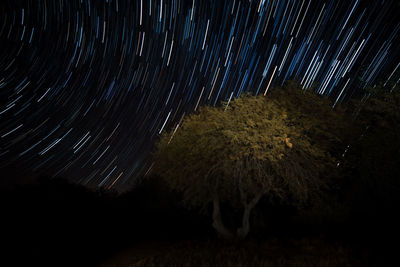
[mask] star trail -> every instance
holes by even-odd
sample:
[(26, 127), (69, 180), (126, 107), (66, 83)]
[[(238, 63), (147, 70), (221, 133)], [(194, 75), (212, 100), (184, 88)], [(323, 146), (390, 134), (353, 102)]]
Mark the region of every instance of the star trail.
[(0, 21), (1, 54), (0, 59), (0, 169), (15, 165), (22, 169), (67, 178), (89, 187), (126, 188), (132, 185), (137, 177), (147, 172), (152, 165), (149, 155), (155, 139), (167, 129), (177, 131), (184, 116), (204, 105), (217, 105), (222, 101), (229, 101), (247, 92), (267, 95), (268, 91), (290, 79), (297, 79), (304, 90), (311, 90), (331, 98), (336, 106), (356, 93), (381, 81), (385, 86), (399, 84), (400, 55), (399, 42), (399, 4), (394, 1), (337, 1), (233, 0), (227, 1), (185, 0), (137, 0), (133, 1), (45, 0), (17, 1), (2, 1)]

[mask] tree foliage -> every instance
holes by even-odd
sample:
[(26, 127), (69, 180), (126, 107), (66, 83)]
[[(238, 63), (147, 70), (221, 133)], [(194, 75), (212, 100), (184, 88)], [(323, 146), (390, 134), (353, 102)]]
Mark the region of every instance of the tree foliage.
[[(363, 129), (362, 134), (358, 140), (354, 142), (349, 152), (347, 165), (351, 171), (355, 188), (356, 188), (363, 205), (372, 212), (373, 204), (375, 209), (388, 209), (400, 200), (400, 180), (398, 179), (400, 172), (400, 88), (393, 87), (391, 91), (387, 90), (379, 84), (370, 94), (368, 98), (354, 104), (357, 115), (357, 121), (362, 125)], [(372, 203), (367, 204), (365, 199)]]
[(186, 117), (178, 130), (164, 133), (157, 144), (155, 153), (156, 163), (155, 169), (173, 189), (184, 193), (184, 201), (190, 205), (206, 205), (216, 199), (228, 201), (235, 206), (242, 206), (247, 210), (252, 208), (263, 195), (283, 199), (291, 198), (301, 203), (320, 190), (337, 171), (337, 164), (351, 136), (346, 134), (352, 123), (343, 110), (333, 111), (329, 101), (311, 93), (303, 91), (292, 83), (282, 88), (275, 88), (267, 97), (246, 95), (217, 107), (203, 106), (199, 112)]

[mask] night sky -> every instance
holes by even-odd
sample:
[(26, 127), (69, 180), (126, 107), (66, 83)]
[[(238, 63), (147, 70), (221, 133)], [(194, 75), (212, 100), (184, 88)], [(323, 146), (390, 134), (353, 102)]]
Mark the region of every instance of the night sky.
[(131, 188), (137, 178), (149, 171), (152, 165), (149, 154), (155, 141), (163, 131), (179, 128), (182, 118), (202, 105), (217, 105), (245, 93), (264, 94), (271, 88), (283, 84), (286, 80), (296, 78), (305, 90), (316, 84), (315, 91), (332, 99), (336, 105), (378, 82), (392, 85), (399, 82), (398, 72), (400, 68), (399, 1), (370, 1), (354, 0), (338, 1), (232, 0), (228, 1), (184, 0), (110, 0), (106, 1), (74, 0), (1, 1), (0, 32), (0, 169), (9, 169), (25, 173), (39, 173), (57, 177), (63, 177), (92, 188), (103, 187), (117, 189)]

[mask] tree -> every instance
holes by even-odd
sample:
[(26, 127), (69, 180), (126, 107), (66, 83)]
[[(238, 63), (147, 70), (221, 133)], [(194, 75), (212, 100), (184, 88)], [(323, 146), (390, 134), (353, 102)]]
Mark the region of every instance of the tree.
[[(351, 122), (342, 110), (332, 111), (329, 101), (311, 93), (302, 91), (292, 82), (283, 88), (276, 88), (267, 97), (246, 95), (217, 107), (202, 107), (198, 113), (187, 116), (178, 130), (164, 133), (156, 145), (155, 160), (155, 171), (164, 178), (171, 188), (183, 193), (185, 203), (190, 206), (202, 206), (213, 203), (213, 226), (219, 235), (226, 238), (245, 238), (250, 230), (250, 212), (263, 195), (284, 200), (290, 198), (301, 204), (320, 191), (337, 171), (336, 167), (342, 152), (349, 141), (344, 130), (350, 128)], [(226, 201), (236, 208), (243, 207), (242, 223), (235, 234), (225, 227), (221, 216), (220, 201)]]
[(394, 217), (400, 201), (400, 180), (398, 179), (400, 171), (400, 88), (392, 85), (385, 88), (380, 84), (372, 88), (368, 88), (368, 98), (365, 97), (360, 101), (355, 100), (354, 106), (357, 119), (363, 128), (362, 134), (358, 140), (354, 142), (347, 156), (347, 167), (351, 172), (353, 186), (351, 187), (350, 198), (352, 205), (357, 212), (363, 214), (368, 214), (373, 217), (377, 217), (383, 221), (384, 216)]

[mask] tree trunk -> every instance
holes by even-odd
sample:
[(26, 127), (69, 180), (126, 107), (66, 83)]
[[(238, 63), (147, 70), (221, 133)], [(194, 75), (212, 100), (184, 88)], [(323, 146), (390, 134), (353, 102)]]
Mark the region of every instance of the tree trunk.
[(250, 225), (249, 221), (251, 209), (250, 207), (246, 206), (244, 210), (243, 216), (242, 219), (242, 224), (241, 228), (237, 229), (237, 235), (239, 239), (244, 239), (248, 234), (250, 230)]
[(223, 224), (220, 209), (220, 204), (219, 199), (216, 195), (213, 200), (213, 223), (212, 225), (213, 227), (220, 236), (226, 239), (232, 239), (233, 235)]
[(237, 230), (237, 237), (240, 239), (244, 239), (248, 234), (250, 230), (250, 221), (249, 223), (250, 215), (251, 211), (253, 208), (258, 202), (262, 195), (262, 193), (260, 192), (252, 199), (250, 203), (244, 203), (244, 210), (242, 220), (242, 226), (238, 229)]

